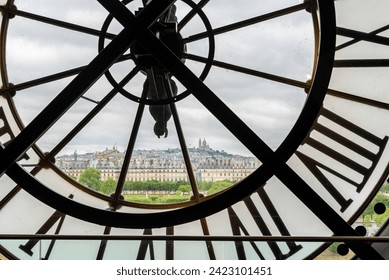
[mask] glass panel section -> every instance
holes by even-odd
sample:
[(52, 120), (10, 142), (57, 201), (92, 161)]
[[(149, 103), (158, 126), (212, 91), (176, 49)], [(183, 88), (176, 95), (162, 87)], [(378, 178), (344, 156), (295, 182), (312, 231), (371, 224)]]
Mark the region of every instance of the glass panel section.
[[(180, 0), (158, 19), (159, 23), (151, 26), (151, 30), (204, 84), (194, 78), (185, 80), (172, 70), (176, 64), (161, 64), (163, 51), (156, 60), (143, 45), (136, 42), (110, 67), (110, 74), (101, 76), (68, 110), (60, 113), (60, 119), (38, 139), (33, 140), (39, 148), (30, 149), (18, 160), (22, 166), (55, 192), (83, 204), (113, 212), (130, 213), (146, 213), (164, 211), (202, 202), (234, 185), (248, 186), (252, 175), (261, 165), (249, 144), (263, 141), (274, 151), (290, 132), (304, 105), (309, 81), (315, 72), (316, 39), (320, 32), (315, 29), (315, 15), (309, 12), (311, 1), (248, 1), (229, 1), (210, 1), (191, 15), (192, 6)], [(3, 233), (54, 234), (96, 234), (132, 236), (168, 236), (189, 237), (183, 240), (158, 240), (146, 239), (113, 241), (87, 240), (6, 240), (0, 244), (17, 258), (34, 259), (297, 259), (315, 255), (326, 246), (318, 241), (246, 241), (249, 236), (331, 236), (335, 231), (324, 218), (326, 211), (304, 205), (308, 199), (304, 196), (296, 197), (291, 190), (300, 181), (300, 188), (309, 187), (344, 219), (344, 224), (365, 225), (368, 235), (375, 233), (385, 219), (362, 211), (368, 198), (373, 196), (386, 176), (389, 158), (388, 139), (389, 132), (381, 122), (388, 119), (388, 29), (385, 12), (389, 7), (386, 1), (343, 0), (335, 2), (337, 10), (337, 48), (330, 88), (318, 118), (296, 153), (288, 161), (286, 166), (274, 164), (293, 174), (290, 178), (276, 170), (276, 175), (243, 200), (211, 216), (186, 224), (167, 228), (131, 230), (99, 226), (70, 217), (45, 205), (29, 195), (5, 175), (0, 178), (0, 227)], [(18, 134), (22, 123), (27, 126), (123, 28), (117, 20), (107, 21), (107, 11), (96, 1), (77, 0), (69, 1), (36, 0), (32, 1), (15, 1), (20, 12), (28, 12), (12, 19), (7, 40), (7, 73), (2, 72), (2, 82), (12, 81), (16, 94), (12, 102), (0, 95), (0, 143), (5, 146)], [(136, 15), (144, 6), (143, 1), (137, 0), (126, 5)], [(386, 185), (376, 197), (386, 203)], [(222, 237), (217, 240), (201, 240), (201, 236)], [(16, 108), (8, 108), (14, 102)]]
[[(130, 134), (135, 139), (128, 171), (119, 189), (123, 189), (126, 200), (138, 201), (133, 192), (143, 192), (138, 200), (149, 203), (187, 200), (219, 191), (244, 178), (259, 166), (259, 162), (239, 144), (223, 126), (191, 95), (183, 99), (186, 88), (164, 68), (152, 61), (151, 66), (138, 57), (148, 56), (140, 45), (134, 44), (117, 63), (109, 69), (115, 82), (108, 83), (104, 77), (91, 87), (75, 105), (37, 142), (40, 148), (57, 156), (56, 165), (71, 177), (79, 180), (82, 173), (88, 168), (96, 168), (100, 173), (99, 186), (92, 187), (105, 194), (112, 194), (119, 179)], [(221, 3), (207, 3), (202, 12), (197, 11), (187, 24), (186, 19), (193, 7), (179, 1), (171, 18), (161, 19), (172, 25), (183, 23), (174, 29), (154, 31), (168, 47), (172, 49), (193, 72), (204, 79), (207, 86), (243, 121), (273, 148), (278, 146), (291, 128), (303, 105), (305, 98), (303, 88), (307, 77), (313, 70), (313, 42), (312, 17), (298, 1), (284, 1), (275, 3), (268, 1), (260, 5), (248, 4), (252, 9), (245, 9), (231, 17), (224, 17), (219, 14)], [(81, 1), (58, 14), (58, 8), (69, 3), (60, 2), (53, 8), (50, 1), (40, 1), (47, 9), (37, 9), (37, 5), (21, 2), (17, 9), (28, 11), (33, 18), (37, 14), (45, 17), (35, 21), (18, 15), (13, 22), (8, 43), (8, 53), (9, 75), (15, 84), (32, 83), (15, 96), (15, 103), (25, 124), (29, 123), (65, 86), (98, 52), (112, 41), (112, 34), (117, 34), (122, 28), (116, 19), (106, 21), (102, 7), (95, 3), (90, 5)], [(120, 87), (121, 94), (102, 105), (107, 94), (115, 95), (112, 85), (124, 78), (136, 66), (140, 67), (136, 74)], [(80, 132), (69, 132), (98, 107), (102, 108)], [(279, 83), (261, 76), (260, 70), (281, 76)], [(143, 7), (142, 1), (132, 1), (128, 6), (132, 12), (136, 12)], [(178, 100), (173, 104), (163, 104), (165, 99), (170, 97), (165, 94), (177, 95)], [(130, 182), (156, 181), (148, 186), (134, 187)], [(131, 125), (126, 120), (135, 119), (138, 108), (145, 111), (136, 116), (142, 120)], [(234, 52), (242, 43), (248, 47), (246, 51)], [(297, 88), (289, 84), (289, 79), (297, 79)], [(227, 181), (215, 186), (203, 184), (218, 181)], [(162, 133), (156, 132), (164, 121), (166, 126)], [(295, 32), (298, 36), (287, 38), (283, 35)], [(211, 61), (215, 54), (221, 65)], [(168, 92), (164, 81), (170, 84), (172, 92)], [(278, 62), (267, 60), (270, 56), (277, 57)], [(31, 62), (38, 57), (42, 57), (39, 64)], [(174, 38), (168, 35), (169, 30), (176, 32)], [(278, 51), (288, 45), (288, 52)], [(273, 56), (270, 52), (277, 52), (283, 56)], [(241, 128), (230, 128), (232, 134)], [(285, 67), (286, 60), (294, 67)], [(215, 50), (212, 37), (217, 38)], [(82, 8), (83, 18), (76, 7)], [(293, 32), (286, 31), (293, 26)], [(229, 5), (237, 5), (232, 0)], [(274, 28), (283, 32), (273, 32)], [(195, 36), (205, 36), (203, 40)], [(175, 52), (177, 46), (182, 49)], [(166, 182), (165, 187), (159, 182)]]

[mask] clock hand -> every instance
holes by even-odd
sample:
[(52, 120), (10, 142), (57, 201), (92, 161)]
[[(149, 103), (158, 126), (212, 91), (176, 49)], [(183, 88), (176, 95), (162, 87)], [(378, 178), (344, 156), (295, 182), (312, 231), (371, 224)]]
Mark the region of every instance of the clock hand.
[[(167, 84), (171, 85), (172, 89), (172, 95), (175, 96), (177, 95), (177, 87), (175, 83), (171, 80), (170, 75), (165, 75), (161, 73), (156, 74), (152, 66), (147, 72), (147, 77), (146, 81), (144, 85), (144, 89), (147, 93), (146, 96), (150, 99), (156, 100), (156, 101), (168, 98), (168, 95), (166, 85)], [(155, 121), (154, 130), (155, 135), (159, 138), (164, 135), (165, 139), (168, 134), (167, 123), (172, 116), (172, 112), (169, 104), (164, 104), (162, 105), (150, 105), (149, 110)]]
[[(142, 95), (146, 97), (147, 100), (155, 102), (157, 104), (150, 104), (149, 109), (150, 113), (155, 121), (153, 130), (155, 135), (159, 138), (162, 136), (167, 137), (168, 133), (167, 124), (172, 115), (172, 112), (169, 104), (160, 104), (161, 101), (168, 99), (168, 90), (165, 85), (172, 85), (172, 97), (177, 96), (177, 86), (171, 79), (170, 73), (153, 57), (145, 50), (141, 44), (135, 43), (131, 51), (135, 58), (137, 65), (141, 67), (141, 71), (147, 76), (143, 86), (143, 91)], [(176, 6), (172, 5), (150, 28), (157, 37), (168, 44), (177, 40), (176, 26), (177, 28)], [(152, 1), (142, 2), (145, 6)], [(138, 14), (143, 9), (141, 8), (134, 14)]]

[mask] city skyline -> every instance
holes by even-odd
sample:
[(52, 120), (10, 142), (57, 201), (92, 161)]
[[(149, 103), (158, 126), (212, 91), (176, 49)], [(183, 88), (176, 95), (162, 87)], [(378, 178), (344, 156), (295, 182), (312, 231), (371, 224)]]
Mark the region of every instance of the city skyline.
[[(74, 156), (75, 153), (79, 155), (86, 154), (91, 154), (101, 152), (108, 150), (115, 150), (120, 151), (124, 153), (126, 150), (125, 148), (119, 147), (116, 143), (112, 145), (107, 145), (102, 149), (90, 149), (87, 151), (82, 150), (80, 151), (76, 149), (72, 152), (62, 153), (56, 156), (56, 158), (70, 156)], [(224, 152), (231, 155), (245, 156), (246, 158), (246, 155), (234, 153), (231, 153), (222, 149), (214, 148), (213, 146), (211, 149), (211, 143), (208, 142), (205, 137), (202, 137), (198, 138), (198, 142), (195, 144), (190, 144), (187, 146), (188, 150), (195, 148), (210, 148), (211, 150)], [(135, 150), (133, 151), (140, 151), (167, 150), (174, 150), (178, 149), (180, 150), (182, 149), (178, 146), (173, 146), (162, 149), (148, 148), (133, 149)]]
[[(179, 148), (163, 150), (133, 150), (131, 158), (126, 175), (126, 180), (131, 181), (190, 181), (188, 172), (192, 172), (195, 179), (199, 181), (212, 182), (223, 180), (233, 180), (238, 181), (246, 177), (259, 167), (260, 161), (254, 157), (246, 157), (241, 155), (231, 154), (223, 150), (221, 151), (212, 149), (205, 139), (199, 139), (197, 148), (188, 148), (188, 152), (190, 159), (191, 171), (188, 170), (188, 162), (185, 161), (182, 152)], [(76, 150), (71, 154), (56, 157), (56, 166), (68, 175), (78, 180), (83, 172), (89, 168), (99, 169), (102, 182), (108, 179), (118, 180), (124, 164), (125, 151), (119, 151), (114, 145), (112, 148), (85, 154), (78, 154)]]

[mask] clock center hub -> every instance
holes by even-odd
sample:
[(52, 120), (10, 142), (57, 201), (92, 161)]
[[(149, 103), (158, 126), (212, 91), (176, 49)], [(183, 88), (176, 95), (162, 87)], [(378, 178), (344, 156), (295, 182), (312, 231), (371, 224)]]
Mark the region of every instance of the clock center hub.
[[(156, 36), (158, 38), (179, 58), (184, 61), (182, 57), (185, 52), (186, 47), (183, 41), (181, 36), (178, 31), (178, 25), (176, 21), (162, 20), (164, 21), (158, 21), (152, 26), (151, 30)], [(160, 64), (158, 60), (143, 47), (141, 43), (135, 42), (131, 48), (131, 53), (133, 57), (136, 64), (141, 67), (142, 70), (146, 70), (152, 67), (156, 68), (160, 71), (167, 73), (168, 71)]]
[[(151, 106), (166, 105), (172, 104), (181, 100), (191, 94), (189, 90), (179, 84), (173, 74), (168, 70), (169, 66), (160, 62), (165, 54), (157, 48), (151, 52), (142, 44), (142, 38), (138, 38), (131, 45), (127, 52), (112, 65), (112, 67), (105, 72), (105, 76), (112, 86), (125, 97), (135, 102)], [(186, 33), (189, 29), (185, 29), (185, 19), (178, 24), (179, 20), (176, 13), (182, 6), (172, 5), (147, 28), (162, 43), (183, 63), (190, 62), (191, 56), (187, 52), (187, 46), (191, 43)], [(192, 63), (187, 63), (186, 67), (190, 69), (201, 81), (204, 81), (212, 68), (215, 51), (215, 40), (212, 27), (204, 11), (191, 0), (182, 0), (182, 2), (191, 8), (190, 18), (195, 17), (199, 18), (200, 30), (204, 30), (205, 48), (207, 52), (204, 57), (203, 65), (202, 69), (195, 68)], [(116, 32), (109, 32), (109, 29), (115, 30), (116, 25), (112, 23), (114, 19), (113, 15), (109, 15), (104, 22), (99, 38), (98, 47), (100, 53), (105, 47), (109, 37), (113, 37)], [(138, 91), (129, 85), (130, 81), (139, 75), (145, 81), (144, 86), (142, 91)], [(131, 10), (135, 16), (142, 11), (143, 7), (137, 7), (135, 11)], [(124, 0), (122, 4), (129, 5), (132, 1), (128, 0)], [(151, 1), (143, 1), (143, 5), (147, 6)], [(122, 78), (122, 80), (117, 79), (118, 72)]]

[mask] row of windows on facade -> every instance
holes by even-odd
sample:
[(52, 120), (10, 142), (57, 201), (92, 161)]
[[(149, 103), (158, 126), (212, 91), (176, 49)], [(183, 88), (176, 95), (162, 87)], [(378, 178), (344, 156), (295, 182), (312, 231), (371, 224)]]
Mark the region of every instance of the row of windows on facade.
[[(246, 175), (254, 171), (254, 169), (210, 169), (212, 170), (206, 169), (200, 170), (194, 170), (195, 173), (202, 174), (218, 174), (222, 175), (231, 174), (237, 174), (241, 173), (240, 176)], [(184, 169), (179, 169), (181, 170), (176, 169), (172, 170), (162, 169), (139, 170), (129, 169), (126, 174), (144, 175), (149, 174), (161, 174), (165, 175), (165, 174), (184, 173), (188, 172)], [(113, 169), (107, 170), (99, 170), (102, 176), (104, 176), (116, 174), (120, 174), (121, 170), (119, 169)], [(64, 169), (63, 171), (68, 174), (72, 173), (77, 174), (83, 173), (86, 169)]]
[[(180, 169), (182, 170), (171, 170), (172, 172), (167, 172), (167, 170), (146, 170), (149, 172), (141, 172), (134, 170), (130, 170), (127, 173), (126, 180), (133, 181), (146, 181), (150, 180), (167, 181), (188, 181), (188, 174), (186, 170)], [(195, 173), (196, 180), (210, 182), (227, 179), (236, 180), (240, 180), (249, 175), (249, 174), (255, 170), (244, 169), (246, 170), (239, 169), (235, 170), (223, 169), (207, 169), (209, 170), (204, 169), (202, 170), (197, 170)], [(120, 175), (120, 170), (104, 170), (101, 173), (101, 180), (105, 181), (109, 178), (118, 179)], [(74, 177), (78, 179), (85, 170), (79, 169), (77, 170), (64, 170), (64, 172), (70, 176)]]
[[(85, 169), (91, 167), (98, 169), (115, 168), (119, 169), (122, 167), (122, 163), (114, 164), (110, 162), (101, 163), (94, 165), (84, 162), (62, 162), (58, 165), (60, 169)], [(222, 167), (229, 168), (256, 168), (260, 165), (258, 163), (253, 161), (248, 162), (244, 162), (234, 163), (235, 164), (224, 162), (220, 163), (214, 162), (199, 163), (195, 163), (192, 165), (198, 168), (213, 168), (217, 169)], [(173, 163), (151, 164), (152, 163), (134, 164), (130, 165), (129, 169), (161, 168), (167, 169), (176, 168), (183, 168), (185, 165), (181, 162), (179, 163)]]

